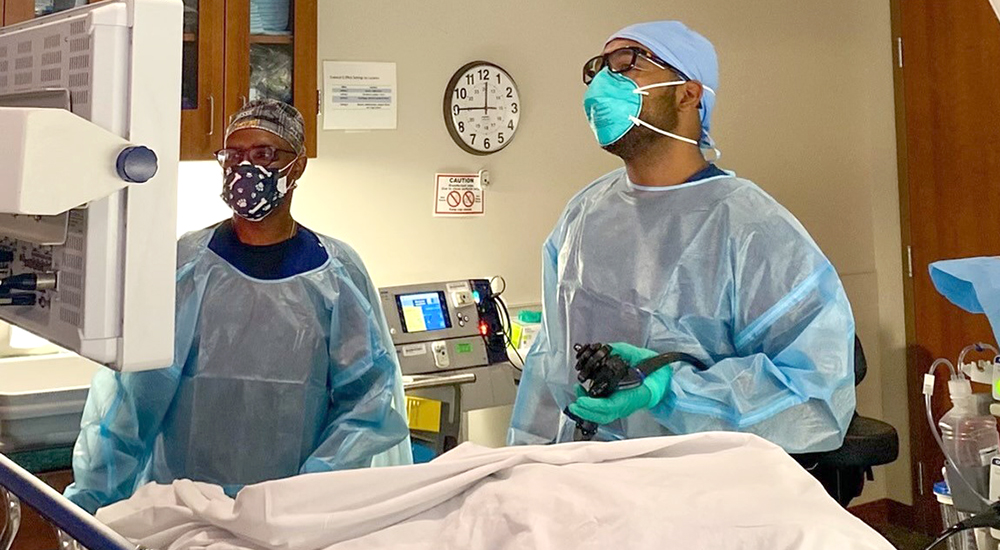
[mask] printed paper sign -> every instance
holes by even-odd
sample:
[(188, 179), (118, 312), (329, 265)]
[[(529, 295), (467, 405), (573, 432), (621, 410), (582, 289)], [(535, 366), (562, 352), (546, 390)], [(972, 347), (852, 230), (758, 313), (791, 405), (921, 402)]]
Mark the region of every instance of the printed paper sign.
[(395, 129), (397, 122), (396, 63), (373, 63), (325, 61), (323, 64), (325, 103), (323, 110), (324, 116), (324, 130), (354, 130)]
[(479, 174), (436, 174), (436, 186), (434, 215), (440, 217), (460, 217), (481, 216), (485, 214), (485, 205), (484, 194)]

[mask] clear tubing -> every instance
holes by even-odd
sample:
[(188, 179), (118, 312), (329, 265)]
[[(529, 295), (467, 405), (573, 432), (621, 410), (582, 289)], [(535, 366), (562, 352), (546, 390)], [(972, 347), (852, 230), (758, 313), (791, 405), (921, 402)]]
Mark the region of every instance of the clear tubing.
[(968, 353), (973, 351), (982, 352), (988, 350), (993, 353), (995, 359), (1000, 353), (995, 347), (987, 343), (975, 343), (965, 347), (960, 354), (958, 358), (959, 369), (965, 363), (964, 359)]

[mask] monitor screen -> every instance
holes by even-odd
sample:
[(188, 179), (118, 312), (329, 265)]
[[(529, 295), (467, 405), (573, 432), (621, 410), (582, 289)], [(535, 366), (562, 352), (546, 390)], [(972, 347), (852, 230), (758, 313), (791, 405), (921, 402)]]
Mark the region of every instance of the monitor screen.
[(443, 330), (451, 328), (444, 292), (425, 292), (413, 294), (398, 295), (397, 300), (403, 331), (407, 333), (413, 333)]

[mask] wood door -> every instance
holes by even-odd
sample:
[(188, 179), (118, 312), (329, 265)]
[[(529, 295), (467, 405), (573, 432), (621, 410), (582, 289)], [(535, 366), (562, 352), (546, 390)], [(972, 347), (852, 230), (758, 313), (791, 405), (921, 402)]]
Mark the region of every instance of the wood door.
[[(935, 358), (945, 357), (953, 361), (964, 346), (977, 341), (994, 342), (993, 334), (985, 318), (965, 313), (937, 294), (928, 275), (928, 265), (936, 260), (1000, 254), (1000, 123), (1000, 26), (988, 0), (939, 1), (935, 0), (893, 0), (894, 29), (899, 39), (896, 64), (897, 110), (903, 245), (910, 247), (912, 271), (906, 285), (908, 360), (908, 389), (915, 526), (927, 532), (940, 531), (940, 513), (932, 493), (933, 483), (942, 479), (943, 458), (934, 441), (924, 413), (922, 378)], [(942, 376), (934, 396), (935, 419), (949, 407)]]
[(317, 73), (317, 0), (290, 0), (287, 27), (267, 21), (251, 21), (250, 0), (227, 0), (226, 41), (226, 90), (225, 111), (227, 119), (248, 101), (256, 98), (269, 97), (289, 102), (298, 107), (305, 120), (305, 132), (307, 153), (315, 157), (318, 106)]
[(185, 0), (183, 51), (183, 60), (181, 110), (181, 160), (210, 160), (213, 153), (222, 147), (225, 120), (224, 111), (225, 38), (226, 20), (225, 3), (217, 0)]

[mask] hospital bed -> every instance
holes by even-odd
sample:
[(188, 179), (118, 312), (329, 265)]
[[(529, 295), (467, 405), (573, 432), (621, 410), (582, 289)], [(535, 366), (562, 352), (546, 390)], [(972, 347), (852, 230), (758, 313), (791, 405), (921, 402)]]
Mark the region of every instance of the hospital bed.
[(102, 509), (97, 514), (103, 525), (58, 497), (53, 490), (31, 484), (29, 476), (8, 463), (0, 462), (0, 480), (86, 547), (124, 550), (140, 547), (173, 550), (204, 547), (231, 550), (341, 550), (395, 548), (421, 549), (590, 548), (739, 548), (753, 550), (888, 550), (892, 548), (880, 535), (838, 505), (811, 476), (778, 447), (750, 434), (707, 433), (685, 436), (640, 439), (610, 443), (584, 442), (545, 446), (490, 449), (464, 444), (429, 464), (305, 475), (248, 486), (232, 500), (217, 486), (182, 480), (169, 485), (147, 484), (130, 499)]
[[(491, 536), (558, 508), (567, 520), (588, 510), (603, 510), (603, 521), (620, 524), (636, 516), (632, 506), (659, 508), (673, 506), (702, 520), (682, 519), (672, 536), (707, 544), (696, 537), (708, 521), (712, 531), (727, 531), (742, 524), (734, 508), (760, 507), (762, 502), (781, 508), (812, 510), (816, 517), (803, 520), (778, 509), (763, 518), (750, 518), (750, 522), (766, 532), (756, 543), (778, 536), (803, 537), (803, 541), (773, 548), (883, 548), (881, 538), (836, 504), (799, 464), (807, 457), (789, 457), (782, 449), (746, 434), (702, 434), (618, 443), (581, 443), (535, 448), (486, 449), (465, 445), (430, 464), (403, 468), (403, 473), (372, 470), (306, 477), (306, 484), (332, 495), (362, 488), (339, 509), (325, 509), (320, 496), (314, 502), (287, 503), (288, 495), (304, 494), (297, 480), (283, 480), (250, 487), (234, 501), (207, 485), (186, 483), (142, 489), (133, 499), (101, 511), (98, 517), (115, 527), (114, 531), (69, 503), (54, 491), (0, 454), (0, 486), (10, 487), (17, 498), (0, 489), (0, 507), (6, 511), (6, 526), (0, 532), (0, 550), (7, 550), (17, 527), (20, 498), (65, 534), (65, 540), (78, 540), (85, 548), (134, 549), (136, 541), (153, 548), (184, 548), (199, 545), (183, 537), (200, 537), (207, 524), (216, 538), (236, 548), (305, 548), (309, 546), (260, 545), (242, 538), (248, 525), (267, 525), (270, 518), (276, 532), (290, 519), (229, 513), (186, 526), (143, 523), (150, 517), (194, 517), (210, 508), (254, 508), (243, 504), (260, 497), (269, 503), (263, 508), (284, 509), (289, 517), (322, 517), (329, 530), (352, 529), (356, 536), (342, 540), (334, 538), (309, 548), (324, 549), (393, 547), (392, 541), (412, 537), (413, 525), (439, 525), (442, 530), (455, 529), (455, 510), (472, 507), (498, 516), (479, 536)], [(629, 506), (608, 507), (623, 496), (622, 488), (648, 482), (627, 479), (635, 464), (653, 464), (652, 475), (658, 479), (698, 479), (697, 485), (670, 483), (644, 488)], [(474, 382), (475, 375), (467, 374), (407, 378), (407, 390), (449, 388), (459, 400), (458, 386)], [(857, 461), (880, 453), (848, 442), (844, 449), (813, 458), (824, 465), (857, 468)], [(338, 514), (355, 513), (374, 503), (399, 501), (408, 494), (427, 494), (395, 510), (369, 510), (363, 522), (336, 520)], [(516, 479), (521, 470), (549, 468), (535, 479), (498, 485), (495, 479)], [(857, 546), (838, 546), (844, 541), (827, 532), (831, 525), (861, 538)], [(536, 542), (547, 537), (546, 529), (532, 524), (518, 535)], [(542, 492), (558, 495), (559, 506), (525, 494), (542, 486)], [(630, 535), (644, 541), (648, 530), (658, 530), (640, 522)], [(678, 510), (666, 510), (654, 523), (670, 525)], [(718, 503), (705, 502), (704, 495), (718, 495)], [(444, 487), (451, 479), (466, 479), (454, 487)], [(527, 502), (537, 501), (542, 509), (533, 511)], [(166, 538), (156, 538), (159, 531), (174, 533)], [(491, 548), (496, 541), (491, 538), (480, 547)], [(187, 500), (191, 507), (169, 505)], [(668, 503), (657, 500), (672, 491)], [(437, 435), (458, 434), (442, 429)], [(739, 477), (725, 478), (730, 469)], [(271, 533), (264, 538), (288, 536)], [(117, 529), (134, 540), (124, 539)], [(625, 449), (609, 454), (608, 449)], [(76, 550), (72, 544), (62, 550)], [(836, 498), (839, 493), (826, 488)]]

